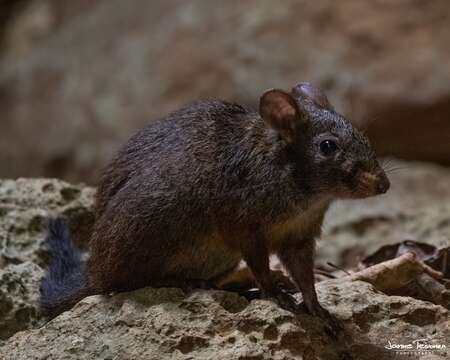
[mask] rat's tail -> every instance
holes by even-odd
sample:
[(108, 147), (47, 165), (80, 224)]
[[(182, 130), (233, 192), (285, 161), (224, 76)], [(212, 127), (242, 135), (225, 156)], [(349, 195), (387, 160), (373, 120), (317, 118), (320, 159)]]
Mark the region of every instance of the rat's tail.
[(52, 259), (49, 267), (48, 272), (42, 280), (40, 288), (40, 309), (46, 316), (53, 317), (66, 310), (87, 295), (86, 262), (82, 259), (82, 255), (79, 249), (72, 243), (68, 226), (62, 219), (52, 219), (49, 223), (49, 232), (46, 240), (49, 246)]

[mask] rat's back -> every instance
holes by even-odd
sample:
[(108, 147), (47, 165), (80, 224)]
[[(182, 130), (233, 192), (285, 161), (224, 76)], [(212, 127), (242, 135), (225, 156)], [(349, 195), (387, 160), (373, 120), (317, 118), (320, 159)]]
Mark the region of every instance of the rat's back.
[(203, 188), (209, 184), (217, 184), (221, 177), (218, 160), (222, 155), (227, 143), (234, 144), (242, 139), (242, 129), (249, 117), (255, 116), (252, 112), (239, 105), (217, 100), (206, 100), (196, 102), (165, 117), (152, 122), (132, 136), (105, 170), (99, 185), (96, 206), (96, 215), (100, 216), (109, 202), (116, 196), (119, 191), (135, 182), (141, 186), (149, 185), (149, 191), (153, 192), (177, 189), (177, 193)]

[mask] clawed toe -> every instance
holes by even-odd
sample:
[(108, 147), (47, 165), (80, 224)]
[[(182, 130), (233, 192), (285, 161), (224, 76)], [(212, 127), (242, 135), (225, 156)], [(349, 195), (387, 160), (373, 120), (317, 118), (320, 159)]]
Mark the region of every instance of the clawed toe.
[(338, 338), (339, 334), (341, 334), (344, 329), (344, 328), (341, 322), (327, 311), (327, 310), (320, 306), (316, 307), (313, 314), (319, 317), (324, 323), (324, 329), (327, 334), (335, 338)]

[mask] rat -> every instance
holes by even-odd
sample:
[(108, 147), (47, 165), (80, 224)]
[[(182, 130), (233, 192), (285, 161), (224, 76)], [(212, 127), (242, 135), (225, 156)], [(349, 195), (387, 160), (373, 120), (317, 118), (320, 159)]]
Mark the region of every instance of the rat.
[(221, 100), (198, 101), (151, 123), (131, 137), (104, 171), (96, 194), (95, 221), (89, 243), (89, 257), (85, 261), (79, 251), (71, 242), (68, 228), (61, 219), (51, 220), (48, 238), (53, 256), (47, 275), (42, 279), (40, 305), (44, 313), (54, 317), (88, 295), (131, 290), (147, 286), (160, 287), (207, 288), (234, 270), (243, 258), (260, 288), (262, 297), (272, 299), (285, 309), (297, 313), (299, 307), (292, 295), (280, 288), (272, 276), (269, 266), (269, 254), (276, 253), (303, 296), (303, 303), (309, 313), (322, 319), (330, 329), (340, 329), (340, 324), (317, 300), (313, 274), (315, 241), (320, 235), (324, 216), (331, 202), (337, 199), (362, 198), (385, 193), (389, 187), (389, 181), (368, 140), (352, 123), (334, 109), (321, 89), (309, 83), (299, 83), (289, 91), (269, 89), (260, 96), (258, 111)]

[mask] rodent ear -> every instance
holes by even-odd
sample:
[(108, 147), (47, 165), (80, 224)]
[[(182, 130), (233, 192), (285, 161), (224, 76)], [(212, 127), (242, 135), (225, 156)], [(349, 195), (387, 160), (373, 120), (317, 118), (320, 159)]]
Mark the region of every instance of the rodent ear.
[(292, 96), (292, 95), (282, 90), (272, 89), (267, 91), (261, 96), (259, 106), (259, 112), (261, 116), (273, 129), (277, 130), (284, 140), (289, 143), (294, 140), (296, 131), (305, 125), (304, 115), (301, 111), (296, 101)]
[(326, 109), (330, 110), (334, 110), (333, 106), (330, 104), (328, 99), (324, 92), (319, 88), (310, 83), (306, 82), (301, 82), (303, 83), (299, 83), (292, 88), (291, 92), (294, 97), (298, 99), (306, 99), (311, 101), (317, 106)]

